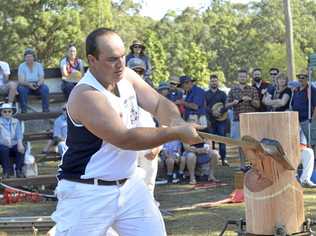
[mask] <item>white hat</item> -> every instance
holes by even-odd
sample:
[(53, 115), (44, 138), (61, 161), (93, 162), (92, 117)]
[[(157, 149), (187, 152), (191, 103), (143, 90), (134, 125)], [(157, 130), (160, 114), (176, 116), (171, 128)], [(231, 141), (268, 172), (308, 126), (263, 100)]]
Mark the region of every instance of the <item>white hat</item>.
[(12, 103), (3, 103), (0, 107), (0, 112), (4, 109), (12, 109), (13, 113), (12, 111), (12, 115), (16, 114), (17, 110), (15, 106), (14, 107)]

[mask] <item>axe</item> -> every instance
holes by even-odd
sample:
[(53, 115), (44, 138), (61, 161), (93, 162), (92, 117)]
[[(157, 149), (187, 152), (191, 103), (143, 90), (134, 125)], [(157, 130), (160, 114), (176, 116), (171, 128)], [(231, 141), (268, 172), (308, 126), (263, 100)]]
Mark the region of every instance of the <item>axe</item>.
[(207, 133), (203, 132), (198, 132), (199, 135), (204, 139), (213, 141), (226, 144), (233, 145), (245, 148), (250, 149), (256, 150), (269, 156), (272, 158), (281, 165), (287, 170), (295, 170), (295, 169), (290, 162), (285, 153), (279, 141), (271, 139), (265, 138), (263, 138), (260, 142), (252, 137), (247, 135), (242, 137), (241, 139), (237, 140), (230, 138)]

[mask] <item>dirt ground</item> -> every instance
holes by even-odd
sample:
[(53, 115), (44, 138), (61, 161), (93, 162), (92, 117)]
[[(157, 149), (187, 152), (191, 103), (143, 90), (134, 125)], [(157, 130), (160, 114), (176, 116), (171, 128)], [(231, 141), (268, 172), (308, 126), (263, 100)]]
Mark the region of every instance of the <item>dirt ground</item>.
[[(167, 232), (169, 236), (205, 236), (218, 235), (223, 228), (227, 220), (238, 220), (244, 217), (244, 204), (225, 204), (220, 206), (207, 209), (199, 208), (192, 209), (192, 205), (202, 202), (215, 201), (227, 198), (233, 190), (233, 174), (236, 168), (222, 167), (221, 166), (216, 169), (216, 175), (222, 182), (228, 184), (225, 186), (215, 187), (204, 189), (200, 189), (194, 190), (191, 185), (181, 185), (177, 184), (169, 185), (158, 185), (156, 188), (156, 200), (160, 202), (160, 208), (164, 214), (164, 218), (166, 225)], [(40, 216), (50, 215), (54, 210), (56, 202), (48, 201), (39, 203), (24, 203), (8, 205), (0, 204), (0, 216)], [(304, 189), (305, 213), (316, 220), (316, 189)], [(53, 173), (56, 169), (56, 165), (51, 163), (40, 165), (41, 173)], [(234, 231), (238, 229), (232, 225), (224, 235), (237, 235)], [(19, 234), (16, 233), (7, 235), (23, 235), (28, 236), (33, 234), (30, 233)], [(45, 235), (42, 232), (37, 235)]]

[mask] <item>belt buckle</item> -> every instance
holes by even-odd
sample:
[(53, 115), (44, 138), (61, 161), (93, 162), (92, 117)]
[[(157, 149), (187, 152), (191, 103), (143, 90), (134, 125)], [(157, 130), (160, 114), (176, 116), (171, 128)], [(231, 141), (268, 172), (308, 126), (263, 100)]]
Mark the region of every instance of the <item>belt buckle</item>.
[(94, 179), (94, 185), (98, 185), (98, 179), (94, 178), (93, 181)]
[(117, 186), (120, 187), (124, 184), (122, 184), (120, 182), (120, 180), (115, 180)]

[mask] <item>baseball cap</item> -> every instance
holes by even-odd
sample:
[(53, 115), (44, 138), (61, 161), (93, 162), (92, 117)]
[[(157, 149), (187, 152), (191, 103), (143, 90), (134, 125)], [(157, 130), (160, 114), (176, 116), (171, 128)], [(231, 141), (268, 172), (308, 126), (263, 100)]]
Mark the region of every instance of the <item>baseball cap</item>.
[(127, 66), (131, 69), (134, 69), (139, 68), (145, 70), (146, 70), (146, 66), (144, 61), (142, 59), (138, 58), (134, 57), (136, 58), (132, 58), (127, 62)]
[(180, 86), (184, 84), (185, 82), (189, 81), (193, 81), (191, 77), (184, 75), (185, 76), (181, 76), (179, 79), (180, 83)]
[(163, 83), (160, 83), (158, 87), (158, 91), (164, 90), (165, 89), (169, 89), (170, 87), (171, 86), (167, 83), (165, 82), (161, 82)]

